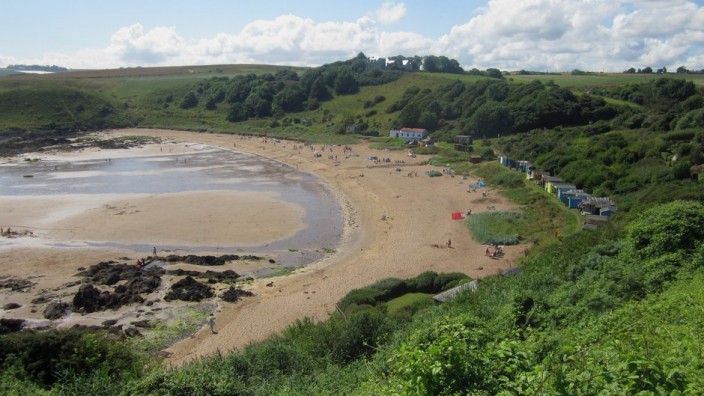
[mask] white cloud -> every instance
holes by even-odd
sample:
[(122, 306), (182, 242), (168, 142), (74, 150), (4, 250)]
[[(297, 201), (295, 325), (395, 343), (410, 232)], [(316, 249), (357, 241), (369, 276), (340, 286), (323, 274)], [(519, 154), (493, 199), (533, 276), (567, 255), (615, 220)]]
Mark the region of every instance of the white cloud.
[[(704, 8), (683, 0), (668, 1), (652, 0), (631, 1), (593, 0), (526, 0), (519, 2), (508, 0), (490, 0), (488, 5), (463, 24), (452, 28), (449, 33), (440, 38), (432, 51), (455, 57), (466, 67), (497, 67), (510, 70), (524, 69), (566, 71), (573, 69), (620, 71), (631, 66), (662, 66), (684, 61), (704, 33)], [(703, 68), (702, 63), (691, 64), (689, 68)]]
[(391, 24), (399, 21), (405, 16), (406, 12), (406, 7), (404, 3), (384, 2), (380, 8), (375, 11), (376, 18), (380, 23), (385, 24)]
[(113, 67), (235, 63), (263, 63), (312, 66), (350, 58), (362, 51), (369, 56), (414, 55), (444, 55), (458, 60), (463, 67), (564, 71), (579, 69), (601, 71), (619, 71), (632, 67), (641, 68), (646, 66), (675, 68), (683, 64), (690, 69), (704, 69), (704, 8), (686, 0), (548, 0), (489, 0), (486, 6), (468, 14), (465, 23), (447, 28), (448, 32), (436, 40), (417, 30), (390, 30), (386, 24), (401, 20), (406, 14), (405, 3), (387, 2), (371, 15), (354, 20), (334, 22), (321, 22), (295, 15), (281, 15), (272, 19), (251, 21), (238, 32), (222, 32), (211, 37), (194, 40), (183, 39), (175, 27), (156, 27), (148, 29), (138, 23), (116, 30), (106, 47), (85, 49), (71, 55), (48, 53), (37, 59), (17, 59), (0, 53), (0, 64), (21, 63), (55, 64), (75, 68), (109, 68)]

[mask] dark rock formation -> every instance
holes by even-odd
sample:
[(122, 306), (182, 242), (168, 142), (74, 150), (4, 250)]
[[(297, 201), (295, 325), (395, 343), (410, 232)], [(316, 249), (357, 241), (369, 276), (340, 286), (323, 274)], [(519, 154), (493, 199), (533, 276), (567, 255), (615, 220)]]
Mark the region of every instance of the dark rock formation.
[(53, 320), (61, 318), (67, 310), (69, 306), (68, 304), (62, 301), (53, 301), (49, 303), (43, 312), (43, 316), (47, 319)]
[(245, 256), (227, 254), (229, 255), (213, 256), (204, 256), (190, 255), (184, 256), (174, 255), (170, 255), (164, 258), (164, 261), (169, 262), (182, 262), (195, 265), (208, 266), (216, 266), (223, 265), (229, 261), (243, 260), (258, 261), (262, 259), (262, 257), (251, 255), (243, 255)]
[(129, 337), (140, 337), (143, 335), (142, 334), (138, 328), (134, 327), (130, 327), (126, 329), (125, 328), (124, 333)]
[(5, 279), (0, 279), (0, 288), (5, 288), (9, 289), (14, 292), (27, 292), (32, 288), (34, 284), (30, 281), (26, 279), (10, 278)]
[(221, 272), (208, 270), (204, 272), (197, 271), (191, 270), (175, 269), (173, 270), (167, 270), (166, 273), (170, 275), (181, 276), (188, 276), (200, 278), (205, 278), (209, 280), (209, 283), (214, 283), (228, 281), (233, 281), (237, 280), (241, 276), (232, 270), (226, 270)]
[(117, 320), (111, 319), (110, 319), (102, 322), (102, 326), (106, 328), (108, 328), (114, 326), (117, 322)]
[(101, 303), (100, 298), (101, 296), (101, 292), (91, 284), (83, 284), (75, 295), (73, 299), (73, 305), (77, 310), (81, 310), (88, 313), (96, 311), (100, 309)]
[(177, 300), (186, 301), (194, 301), (198, 302), (204, 299), (213, 297), (213, 293), (210, 287), (199, 282), (189, 276), (173, 284), (169, 293), (163, 298), (167, 301)]
[(8, 303), (3, 306), (4, 311), (5, 310), (11, 310), (16, 309), (21, 307), (21, 305), (17, 303)]
[(0, 334), (5, 334), (20, 331), (24, 325), (25, 321), (24, 319), (20, 319), (0, 318)]
[(225, 301), (233, 303), (237, 301), (242, 297), (254, 296), (254, 293), (237, 288), (231, 287), (223, 293), (220, 297)]
[(154, 320), (145, 319), (145, 320), (136, 321), (131, 324), (134, 326), (140, 328), (148, 329), (152, 329), (156, 327), (160, 321), (152, 319)]
[[(144, 269), (131, 265), (112, 262), (101, 262), (78, 274), (83, 276), (96, 284), (110, 286), (116, 285), (113, 292), (98, 290), (94, 285), (89, 283), (82, 285), (73, 300), (73, 305), (76, 309), (87, 313), (109, 309), (116, 309), (128, 304), (145, 302), (142, 295), (154, 292), (161, 284), (161, 277), (164, 273), (163, 269), (156, 268)], [(118, 284), (121, 280), (125, 283)]]

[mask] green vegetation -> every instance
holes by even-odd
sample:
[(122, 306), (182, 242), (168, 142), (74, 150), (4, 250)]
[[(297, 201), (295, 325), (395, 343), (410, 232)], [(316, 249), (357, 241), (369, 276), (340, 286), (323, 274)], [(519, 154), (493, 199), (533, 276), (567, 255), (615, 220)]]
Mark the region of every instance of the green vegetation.
[(506, 245), (514, 245), (520, 243), (522, 239), (525, 239), (525, 234), (528, 223), (525, 215), (515, 212), (484, 212), (467, 217), (466, 223), (470, 228), (473, 239), (478, 242), (482, 243)]
[[(242, 350), (210, 357), (177, 369), (162, 368), (144, 355), (187, 333), (198, 319), (160, 330), (156, 339), (122, 343), (98, 334), (71, 332), (32, 332), (0, 336), (0, 391), (4, 394), (192, 394), (299, 395), (484, 394), (525, 395), (660, 394), (699, 395), (704, 387), (703, 321), (700, 307), (704, 305), (704, 192), (702, 188), (704, 132), (703, 75), (610, 74), (596, 73), (502, 75), (496, 70), (458, 72), (448, 60), (437, 58), (444, 73), (363, 70), (360, 57), (314, 69), (250, 66), (216, 66), (183, 68), (177, 73), (145, 69), (120, 70), (102, 78), (92, 73), (0, 78), (0, 130), (31, 129), (44, 138), (60, 131), (126, 126), (182, 128), (196, 131), (243, 132), (315, 142), (348, 143), (364, 137), (377, 148), (407, 148), (402, 140), (384, 138), (386, 129), (404, 126), (430, 128), (435, 147), (413, 147), (414, 152), (434, 155), (431, 164), (452, 168), (456, 175), (477, 175), (520, 207), (519, 213), (490, 213), (470, 216), (472, 233), (479, 241), (497, 240), (499, 236), (532, 242), (516, 273), (482, 279), (476, 292), (466, 291), (438, 306), (428, 297), (468, 281), (465, 275), (427, 272), (411, 279), (386, 279), (348, 293), (328, 320), (318, 323), (304, 318), (280, 334)], [(493, 163), (469, 164), (471, 153), (488, 162), (499, 155), (530, 162), (595, 195), (609, 195), (619, 204), (619, 212), (597, 231), (580, 231), (581, 216), (515, 171)], [(476, 138), (472, 153), (454, 151), (453, 137), (471, 133)]]

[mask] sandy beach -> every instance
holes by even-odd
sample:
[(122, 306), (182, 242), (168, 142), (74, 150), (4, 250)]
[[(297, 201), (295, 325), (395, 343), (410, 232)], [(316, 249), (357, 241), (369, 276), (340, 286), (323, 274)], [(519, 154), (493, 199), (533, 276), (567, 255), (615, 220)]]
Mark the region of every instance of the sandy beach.
[[(150, 135), (182, 143), (173, 145), (178, 151), (210, 146), (255, 154), (276, 160), (319, 177), (339, 201), (344, 217), (342, 241), (333, 253), (287, 276), (257, 280), (245, 287), (256, 294), (235, 304), (216, 301), (216, 335), (204, 329), (170, 347), (167, 364), (179, 365), (204, 355), (230, 350), (264, 338), (305, 317), (322, 321), (334, 312), (336, 302), (351, 290), (388, 277), (409, 278), (426, 271), (463, 272), (474, 278), (493, 275), (511, 267), (524, 250), (524, 246), (507, 246), (503, 257), (495, 259), (484, 256), (485, 247), (473, 240), (462, 221), (452, 220), (451, 212), (483, 212), (491, 205), (497, 210), (516, 209), (495, 191), (468, 192), (467, 185), (477, 179), (448, 176), (428, 177), (425, 172), (439, 168), (423, 164), (429, 157), (408, 157), (405, 151), (372, 150), (364, 142), (350, 147), (351, 151), (344, 151), (342, 146), (316, 146), (312, 149), (297, 142), (234, 135), (195, 133), (169, 130), (128, 129), (97, 133), (103, 137), (122, 135)], [(152, 196), (133, 195), (128, 197), (96, 196), (77, 204), (69, 197), (38, 197), (20, 202), (10, 197), (0, 198), (0, 223), (25, 225), (37, 235), (23, 238), (18, 245), (0, 248), (0, 277), (31, 278), (35, 284), (34, 290), (56, 290), (68, 296), (74, 290), (62, 287), (75, 273), (77, 268), (122, 256), (133, 257), (135, 252), (77, 246), (59, 248), (43, 246), (42, 240), (107, 240), (132, 243), (220, 245), (237, 238), (256, 244), (286, 237), (307, 226), (302, 220), (306, 210), (279, 200), (270, 194), (239, 194), (229, 191), (201, 194), (187, 193)], [(160, 151), (164, 148), (156, 144), (137, 149), (92, 151), (72, 154), (78, 157), (129, 156), (140, 150)], [(0, 305), (31, 299), (31, 292), (24, 295), (0, 291)], [(8, 317), (39, 317), (40, 313), (23, 309), (1, 312)], [(186, 219), (188, 232), (184, 232), (185, 223), (170, 220), (169, 214), (176, 210)], [(256, 218), (257, 225), (246, 232), (241, 231), (256, 220), (251, 216), (255, 209), (269, 217)], [(367, 157), (389, 158), (390, 162), (375, 163)]]

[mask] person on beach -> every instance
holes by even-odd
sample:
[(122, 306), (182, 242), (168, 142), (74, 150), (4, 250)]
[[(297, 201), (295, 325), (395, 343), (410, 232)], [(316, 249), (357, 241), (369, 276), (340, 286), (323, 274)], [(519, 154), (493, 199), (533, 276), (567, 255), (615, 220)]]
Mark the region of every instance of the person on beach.
[(207, 323), (210, 328), (212, 334), (216, 334), (215, 329), (214, 331), (215, 321), (214, 315), (211, 314), (211, 315), (209, 318)]
[(156, 257), (157, 257), (157, 250), (155, 246), (153, 249), (153, 256)]

